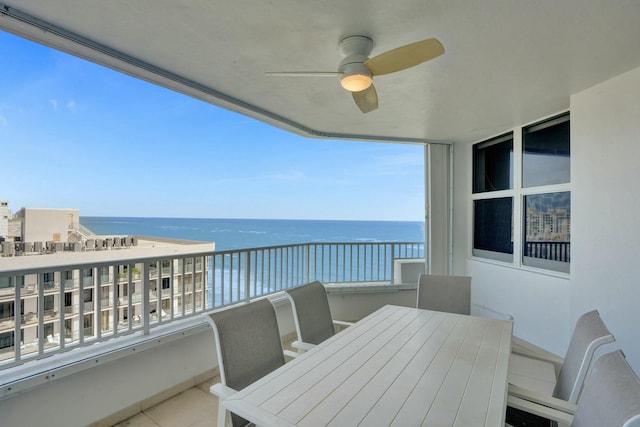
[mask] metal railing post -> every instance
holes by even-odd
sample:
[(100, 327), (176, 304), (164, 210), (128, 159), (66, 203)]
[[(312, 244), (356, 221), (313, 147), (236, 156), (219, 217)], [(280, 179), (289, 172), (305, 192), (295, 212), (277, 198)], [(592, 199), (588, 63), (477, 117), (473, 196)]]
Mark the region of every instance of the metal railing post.
[[(143, 290), (142, 309), (143, 335), (150, 335), (150, 317), (149, 308), (150, 304), (149, 291), (149, 279), (150, 265), (148, 261), (141, 264), (142, 269), (141, 274)], [(128, 310), (128, 321), (130, 322), (134, 312), (129, 312), (133, 307), (129, 303)], [(157, 264), (156, 268), (158, 271), (158, 278), (161, 277), (160, 269), (161, 265), (159, 261), (156, 261)], [(128, 297), (131, 298), (131, 289), (128, 289)], [(183, 300), (183, 308), (184, 306), (184, 298)]]
[(245, 297), (245, 302), (250, 302), (251, 298), (251, 282), (250, 277), (251, 273), (250, 252), (246, 250), (244, 254), (245, 262), (245, 269), (244, 267), (245, 275), (245, 281), (244, 285)]

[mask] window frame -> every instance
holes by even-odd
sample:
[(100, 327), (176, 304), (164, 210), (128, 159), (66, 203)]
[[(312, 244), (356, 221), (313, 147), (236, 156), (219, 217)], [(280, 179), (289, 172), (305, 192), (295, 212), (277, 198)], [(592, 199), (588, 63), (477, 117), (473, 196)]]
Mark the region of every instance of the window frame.
[[(571, 122), (570, 111), (566, 110), (532, 122), (518, 126), (507, 132), (502, 132), (494, 136), (477, 141), (471, 147), (471, 159), (470, 164), (471, 174), (470, 183), (469, 228), (470, 240), (468, 255), (471, 259), (510, 266), (520, 269), (527, 270), (565, 277), (570, 277), (570, 261), (566, 263), (568, 268), (564, 269), (550, 268), (540, 265), (530, 265), (524, 263), (525, 221), (526, 210), (524, 205), (526, 196), (562, 192), (568, 192), (571, 199), (571, 182), (559, 184), (555, 184), (527, 187), (523, 187), (523, 158), (524, 136), (525, 129), (539, 125), (567, 116), (569, 123)], [(503, 253), (478, 250), (474, 248), (475, 218), (474, 220), (475, 200), (512, 197), (513, 203), (513, 256), (511, 260), (507, 259)], [(474, 193), (474, 180), (473, 164), (474, 146), (513, 132), (513, 189)]]

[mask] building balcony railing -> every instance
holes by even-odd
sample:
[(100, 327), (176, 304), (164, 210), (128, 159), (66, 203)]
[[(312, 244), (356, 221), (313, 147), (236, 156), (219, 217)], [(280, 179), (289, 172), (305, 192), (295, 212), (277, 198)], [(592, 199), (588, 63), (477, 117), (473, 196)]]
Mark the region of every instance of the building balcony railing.
[[(59, 353), (137, 332), (147, 336), (154, 327), (217, 308), (271, 294), (315, 280), (321, 281), (329, 286), (336, 283), (393, 282), (395, 259), (424, 258), (424, 244), (417, 242), (380, 242), (376, 243), (311, 243), (158, 257), (126, 258), (119, 257), (107, 262), (82, 263), (0, 272), (0, 283), (7, 284), (2, 289), (4, 315), (0, 324), (0, 370)], [(53, 286), (43, 278), (70, 273), (75, 277), (95, 280), (76, 280), (73, 287)], [(13, 284), (35, 282), (33, 292)], [(27, 315), (14, 316), (15, 308), (20, 306)], [(164, 277), (160, 280), (157, 276), (159, 266)], [(103, 280), (118, 277), (115, 282)], [(96, 289), (100, 289), (99, 297), (95, 296)], [(66, 339), (47, 339), (61, 336)], [(126, 268), (127, 274), (119, 276)]]
[(568, 263), (570, 260), (570, 242), (546, 241), (526, 241), (524, 247), (524, 256)]

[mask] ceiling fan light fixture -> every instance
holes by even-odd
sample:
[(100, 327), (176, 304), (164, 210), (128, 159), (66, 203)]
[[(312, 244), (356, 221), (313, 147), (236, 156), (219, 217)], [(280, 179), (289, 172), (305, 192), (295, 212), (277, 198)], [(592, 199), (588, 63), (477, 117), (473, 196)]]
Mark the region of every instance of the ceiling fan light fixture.
[(349, 75), (345, 75), (341, 80), (341, 84), (343, 88), (351, 92), (359, 92), (364, 90), (370, 87), (372, 83), (372, 78), (370, 75), (362, 74), (351, 74)]

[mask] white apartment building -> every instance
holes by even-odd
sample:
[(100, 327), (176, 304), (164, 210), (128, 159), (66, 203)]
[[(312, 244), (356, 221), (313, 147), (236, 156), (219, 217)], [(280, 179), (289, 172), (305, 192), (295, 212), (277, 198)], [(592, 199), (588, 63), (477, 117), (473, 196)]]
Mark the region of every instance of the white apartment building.
[(79, 209), (31, 208), (22, 208), (15, 214), (15, 218), (21, 222), (21, 241), (26, 242), (45, 242), (49, 241), (58, 242), (68, 242), (70, 233), (79, 227)]
[[(28, 251), (19, 256), (15, 254), (0, 257), (0, 270), (30, 270), (29, 273), (0, 278), (0, 361), (13, 357), (11, 349), (19, 343), (22, 356), (36, 355), (44, 347), (59, 348), (65, 344), (84, 342), (121, 331), (134, 329), (143, 322), (146, 315), (151, 323), (162, 318), (177, 317), (205, 304), (207, 267), (205, 258), (191, 255), (215, 250), (213, 243), (127, 236), (98, 236), (49, 252), (37, 238), (67, 238), (67, 226), (78, 220), (78, 209), (22, 209), (20, 213), (26, 237), (42, 251)], [(148, 293), (143, 293), (143, 280), (147, 280)], [(146, 267), (148, 274), (141, 274)]]

